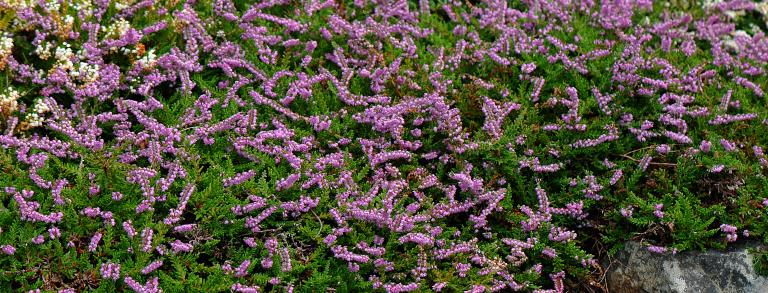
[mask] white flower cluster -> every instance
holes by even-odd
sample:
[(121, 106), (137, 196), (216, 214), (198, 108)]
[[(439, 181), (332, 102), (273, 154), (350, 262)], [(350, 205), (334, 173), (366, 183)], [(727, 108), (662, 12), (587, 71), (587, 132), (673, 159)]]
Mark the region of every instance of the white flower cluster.
[(37, 99), (39, 100), (36, 100), (33, 110), (37, 113), (38, 113), (42, 114), (47, 112), (51, 110), (50, 109), (48, 105), (41, 99)]
[(0, 35), (0, 65), (4, 64), (7, 57), (11, 54), (13, 46), (13, 40), (10, 36), (6, 35), (2, 35), (1, 37)]
[(45, 2), (45, 8), (49, 11), (47, 12), (59, 11), (61, 5), (60, 1), (56, 0), (49, 0)]
[[(84, 53), (82, 49), (75, 53), (67, 42), (63, 42), (60, 46), (56, 47), (53, 56), (56, 60), (54, 68), (59, 68), (68, 72), (71, 77), (81, 80), (85, 83), (89, 83), (97, 81), (100, 77), (100, 65), (77, 61), (84, 59), (83, 55)], [(46, 60), (51, 57), (51, 53), (53, 46), (50, 42), (44, 41), (36, 47), (34, 53), (38, 55), (42, 60)]]
[(139, 49), (138, 47), (131, 49), (128, 47), (121, 47), (119, 51), (123, 54), (127, 56), (132, 55), (138, 55), (139, 53)]
[(50, 111), (49, 106), (41, 99), (37, 99), (33, 108), (33, 112), (26, 115), (28, 125), (31, 127), (39, 127), (43, 125), (44, 119), (44, 114)]
[(75, 1), (72, 5), (72, 8), (76, 11), (80, 12), (84, 12), (86, 17), (90, 17), (92, 14), (92, 4), (91, 0), (83, 0), (79, 1)]
[(706, 9), (708, 9), (712, 8), (717, 5), (725, 1), (721, 0), (704, 0), (702, 3), (702, 7)]
[(44, 121), (44, 118), (33, 112), (34, 113), (29, 113), (26, 118), (27, 118), (27, 125), (30, 127), (41, 127)]
[(32, 7), (32, 0), (3, 0), (1, 1), (11, 9), (16, 10), (31, 7)]
[(755, 10), (762, 14), (763, 16), (763, 18), (767, 25), (768, 25), (768, 0), (763, 0), (762, 2), (756, 3), (755, 4)]
[(70, 73), (71, 77), (80, 78), (83, 82), (88, 83), (94, 82), (98, 80), (100, 76), (99, 72), (100, 68), (98, 64), (90, 64), (83, 62), (79, 62), (78, 70), (74, 70)]
[(72, 60), (74, 56), (74, 54), (68, 43), (64, 42), (61, 46), (57, 47), (54, 56), (56, 58), (58, 67), (65, 70), (70, 70), (74, 69), (74, 65)]
[(144, 56), (136, 61), (141, 62), (142, 66), (146, 69), (152, 68), (156, 65), (157, 57), (154, 48), (148, 50)]
[(120, 19), (116, 21), (108, 26), (102, 26), (101, 29), (105, 34), (105, 38), (115, 38), (115, 39), (119, 38), (128, 31), (131, 27), (130, 23), (121, 17)]
[(129, 7), (134, 4), (135, 0), (116, 0), (118, 1), (114, 1), (114, 6), (117, 11), (121, 11)]
[(51, 55), (52, 44), (49, 42), (45, 41), (35, 47), (34, 53), (42, 60), (47, 60)]
[(73, 29), (74, 23), (75, 20), (73, 16), (69, 15), (65, 15), (62, 20), (63, 24), (63, 28), (67, 31), (69, 31)]
[(14, 112), (18, 109), (18, 103), (17, 101), (20, 96), (19, 92), (12, 88), (8, 88), (5, 93), (0, 94), (0, 113), (6, 116)]
[[(83, 51), (81, 50), (75, 53), (67, 42), (63, 42), (60, 46), (56, 47), (53, 57), (57, 59), (54, 68), (59, 68), (68, 72), (71, 77), (77, 78), (86, 83), (96, 82), (100, 76), (99, 72), (101, 68), (96, 64), (91, 64), (84, 62), (78, 62), (78, 60), (83, 60)], [(44, 41), (36, 47), (34, 53), (38, 55), (40, 59), (47, 60), (51, 57), (51, 53), (53, 46), (50, 42)]]

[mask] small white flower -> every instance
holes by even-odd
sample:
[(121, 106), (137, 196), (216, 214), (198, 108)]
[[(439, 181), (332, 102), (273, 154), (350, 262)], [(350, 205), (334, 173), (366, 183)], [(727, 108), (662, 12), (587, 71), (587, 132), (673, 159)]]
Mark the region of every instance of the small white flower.
[(116, 1), (115, 4), (115, 9), (119, 11), (121, 11), (129, 7), (128, 5), (119, 1)]
[(755, 10), (762, 14), (764, 17), (768, 17), (768, 0), (765, 0), (759, 3), (755, 3)]
[(75, 11), (82, 12), (87, 17), (93, 16), (92, 15), (92, 4), (91, 0), (81, 0), (79, 1), (73, 1), (72, 7), (73, 7)]
[(146, 69), (151, 68), (155, 66), (156, 65), (157, 57), (155, 54), (154, 48), (149, 50), (148, 50), (144, 56), (137, 60), (142, 63), (142, 66)]
[(31, 0), (4, 0), (6, 1), (2, 1), (11, 8), (18, 10), (21, 9), (31, 7), (33, 6)]
[(65, 15), (63, 21), (65, 25), (65, 26), (70, 27), (74, 24), (74, 17), (70, 15)]
[(131, 27), (130, 23), (124, 19), (121, 18), (116, 21), (107, 27), (102, 27), (102, 31), (105, 32), (105, 38), (119, 38), (127, 32)]
[(83, 81), (87, 83), (95, 82), (99, 79), (100, 75), (100, 69), (99, 65), (95, 64), (89, 64), (82, 61), (79, 65), (78, 76), (81, 76)]
[(47, 60), (51, 55), (51, 50), (52, 46), (50, 42), (43, 42), (36, 47), (34, 53), (38, 55), (40, 59), (45, 60)]
[(5, 35), (0, 35), (0, 66), (1, 66), (6, 63), (7, 58), (11, 55), (14, 44), (13, 43), (13, 39), (9, 36), (11, 35), (7, 35), (3, 34)]
[(44, 121), (44, 118), (33, 112), (34, 113), (31, 113), (27, 114), (26, 119), (27, 117), (27, 123), (32, 127), (41, 127)]
[(16, 111), (18, 108), (18, 103), (17, 101), (20, 95), (14, 88), (9, 88), (6, 93), (0, 95), (0, 112), (4, 114), (9, 114)]
[(60, 9), (60, 5), (59, 1), (55, 0), (50, 0), (45, 2), (45, 7), (49, 12), (57, 11)]
[(723, 13), (731, 19), (736, 19), (740, 17), (745, 15), (747, 13), (743, 10), (740, 10), (736, 11), (726, 11)]
[(11, 36), (5, 35), (1, 36), (0, 37), (0, 54), (6, 55), (10, 53), (13, 47), (13, 39), (9, 37)]
[(705, 8), (710, 8), (718, 4), (723, 2), (723, 0), (706, 0), (702, 3), (702, 7)]
[(68, 43), (64, 42), (60, 47), (57, 47), (55, 52), (54, 57), (59, 60), (69, 60), (73, 55), (72, 49), (70, 48)]
[(45, 103), (44, 103), (42, 99), (37, 99), (33, 108), (33, 110), (37, 113), (41, 115), (45, 113), (50, 111), (50, 110), (49, 106)]

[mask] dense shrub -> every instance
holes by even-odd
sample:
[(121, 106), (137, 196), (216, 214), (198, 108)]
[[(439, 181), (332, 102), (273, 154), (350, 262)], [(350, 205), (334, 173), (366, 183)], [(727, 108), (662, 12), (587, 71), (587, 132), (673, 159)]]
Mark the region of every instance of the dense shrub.
[(252, 291), (489, 291), (510, 290), (555, 292), (597, 285), (593, 277), (602, 270), (595, 259), (628, 239), (641, 240), (657, 253), (726, 246), (730, 242), (767, 236), (766, 123), (768, 39), (765, 34), (768, 4), (743, 0), (706, 2), (649, 0), (401, 1), (274, 0), (270, 1), (90, 0), (12, 0), (0, 2), (0, 64), (2, 68), (0, 100), (0, 228), (0, 288), (5, 291), (113, 292)]

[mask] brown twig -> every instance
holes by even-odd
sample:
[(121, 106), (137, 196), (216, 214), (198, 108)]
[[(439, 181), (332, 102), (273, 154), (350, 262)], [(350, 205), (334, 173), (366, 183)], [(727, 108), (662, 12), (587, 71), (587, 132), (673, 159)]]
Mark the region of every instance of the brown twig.
[[(664, 163), (650, 162), (650, 165), (664, 166), (669, 167), (677, 167), (677, 165), (672, 163)], [(638, 160), (629, 156), (625, 155), (619, 155), (625, 158), (629, 159), (635, 162), (640, 162), (640, 160)]]

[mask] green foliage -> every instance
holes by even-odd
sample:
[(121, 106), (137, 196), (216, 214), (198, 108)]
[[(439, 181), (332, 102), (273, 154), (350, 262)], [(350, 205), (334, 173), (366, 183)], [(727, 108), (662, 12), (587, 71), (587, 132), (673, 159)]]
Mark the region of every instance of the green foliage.
[[(631, 134), (588, 150), (564, 147), (561, 156), (570, 158), (570, 169), (553, 174), (535, 174), (518, 168), (524, 150), (542, 154), (556, 148), (558, 142), (575, 142), (577, 137), (568, 132), (549, 133), (538, 130), (561, 112), (536, 106), (528, 99), (534, 86), (515, 78), (521, 73), (517, 67), (501, 69), (490, 58), (477, 65), (460, 64), (458, 70), (445, 73), (457, 90), (451, 96), (474, 140), (482, 142), (478, 149), (457, 155), (457, 159), (478, 163), (471, 175), (491, 179), (508, 190), (500, 210), (489, 217), (495, 223), (509, 226), (509, 230), (495, 231), (491, 237), (520, 239), (531, 236), (540, 239), (528, 261), (542, 264), (547, 272), (567, 270), (574, 279), (591, 273), (578, 262), (598, 253), (580, 244), (598, 240), (616, 251), (623, 241), (633, 239), (683, 250), (725, 247), (719, 224), (735, 224), (768, 243), (768, 223), (761, 199), (768, 197), (768, 182), (760, 165), (743, 152), (724, 152), (717, 146), (712, 154), (656, 156), (647, 171), (636, 166), (644, 154), (652, 154), (652, 146), (640, 148)], [(263, 243), (251, 248), (243, 244), (243, 238), (254, 235), (229, 208), (248, 203), (248, 195), (259, 195), (271, 202), (295, 200), (304, 195), (320, 199), (318, 212), (336, 208), (336, 194), (323, 189), (297, 190), (297, 188), (275, 192), (276, 181), (292, 174), (288, 163), (261, 152), (245, 150), (257, 160), (250, 161), (232, 151), (231, 137), (220, 133), (212, 145), (184, 141), (184, 150), (192, 159), (183, 163), (190, 176), (169, 186), (168, 201), (156, 205), (156, 211), (136, 215), (135, 208), (141, 200), (141, 189), (125, 180), (131, 166), (101, 151), (71, 161), (53, 157), (38, 172), (44, 178), (69, 178), (70, 184), (61, 195), (71, 200), (63, 209), (65, 220), (58, 226), (67, 233), (63, 241), (50, 241), (35, 247), (29, 240), (47, 233), (43, 226), (20, 220), (19, 207), (8, 193), (0, 192), (0, 243), (21, 243), (17, 256), (0, 258), (0, 291), (29, 290), (69, 284), (83, 290), (110, 292), (126, 290), (125, 284), (98, 278), (98, 267), (107, 261), (121, 262), (124, 274), (137, 275), (154, 258), (142, 250), (140, 237), (129, 239), (118, 225), (106, 228), (101, 219), (78, 216), (83, 207), (100, 207), (113, 212), (118, 224), (130, 219), (136, 227), (152, 227), (155, 232), (153, 244), (166, 243), (178, 236), (160, 222), (178, 202), (178, 194), (188, 182), (198, 188), (189, 203), (195, 211), (184, 215), (184, 221), (201, 224), (195, 234), (182, 236), (197, 243), (191, 254), (168, 256), (158, 274), (165, 292), (226, 292), (234, 282), (258, 284), (268, 290), (280, 290), (267, 284), (275, 276), (285, 283), (296, 284), (297, 292), (323, 292), (329, 287), (341, 292), (373, 291), (371, 281), (347, 269), (347, 263), (334, 258), (322, 238), (331, 232), (334, 219), (330, 213), (312, 213), (262, 222), (261, 229), (279, 231), (283, 241), (297, 244), (300, 249), (291, 252), (293, 269), (284, 273), (279, 268), (280, 258), (274, 257), (275, 267), (266, 270), (258, 262), (268, 256)], [(587, 222), (595, 228), (579, 233), (577, 240), (565, 243), (548, 241), (546, 228), (524, 233), (518, 226), (525, 217), (519, 212), (520, 206), (538, 206), (534, 177), (549, 194), (553, 207), (584, 199), (584, 211), (605, 216), (597, 222), (558, 218), (554, 223), (572, 227)], [(609, 68), (624, 49), (621, 43), (612, 49), (610, 56), (589, 64), (589, 77), (566, 70), (561, 62), (550, 62), (542, 55), (523, 55), (520, 59), (538, 64), (536, 73), (548, 78), (540, 97), (561, 97), (565, 86), (573, 86), (586, 97), (593, 87), (606, 91), (612, 84)], [(474, 85), (466, 75), (487, 77), (495, 86), (511, 91), (504, 99), (526, 105), (506, 118), (502, 138), (489, 142), (484, 131), (480, 97), (492, 94)], [(221, 99), (228, 93), (216, 85), (223, 79), (219, 70), (205, 70), (189, 76), (198, 86), (191, 95), (178, 92), (158, 96), (164, 107), (153, 116), (163, 124), (177, 124), (204, 90)], [(404, 60), (401, 70), (419, 71), (419, 66), (435, 62), (430, 46), (454, 48), (458, 40), (441, 14), (421, 15), (420, 25), (434, 30), (430, 36), (416, 41), (418, 60)], [(733, 126), (708, 126), (704, 118), (692, 122), (690, 128), (706, 128), (694, 141), (728, 138), (759, 145), (768, 145), (766, 130), (737, 123)], [(289, 109), (304, 116), (332, 114), (343, 107), (335, 87), (316, 85), (311, 101), (297, 100)], [(702, 106), (715, 106), (727, 88), (733, 88), (745, 112), (764, 112), (765, 100), (731, 82), (704, 88), (696, 103)], [(605, 185), (612, 171), (595, 163), (609, 158), (627, 172), (600, 202), (583, 198), (584, 177), (595, 176)], [(18, 162), (13, 151), (0, 148), (0, 186), (33, 186), (26, 166)], [(338, 37), (324, 42), (317, 32), (330, 12), (324, 11), (298, 17), (311, 28), (298, 38), (321, 40), (312, 55), (318, 59), (346, 42)], [(346, 118), (334, 118), (330, 130), (317, 135), (321, 142), (347, 137), (374, 139), (381, 135)], [(590, 18), (581, 15), (573, 20), (573, 31), (555, 36), (575, 41), (584, 54), (605, 36), (592, 28)], [(344, 170), (353, 170), (352, 179), (364, 189), (370, 188), (371, 167), (362, 150), (352, 146), (339, 146), (357, 156), (344, 159)], [(600, 116), (596, 99), (584, 98), (578, 113), (593, 120), (584, 135), (598, 137), (616, 118)], [(245, 56), (267, 74), (301, 66), (297, 59), (282, 51), (275, 67), (258, 61), (257, 47), (244, 41)], [(660, 112), (659, 106), (617, 90), (615, 101), (633, 110), (637, 122)], [(179, 34), (169, 27), (142, 41), (160, 55), (183, 43)], [(433, 282), (449, 282), (448, 293), (475, 284), (479, 280), (455, 278), (455, 270), (448, 265), (427, 277)], [(711, 56), (700, 52), (689, 58), (679, 53), (656, 53), (687, 71), (699, 64), (710, 70)], [(347, 245), (372, 240), (374, 234), (395, 238), (370, 225), (358, 224), (345, 240)], [(245, 259), (253, 259), (249, 276), (240, 278), (221, 272), (222, 260), (231, 260), (235, 266)], [(414, 245), (387, 246), (388, 254), (415, 264), (420, 253)], [(221, 179), (251, 169), (259, 175), (238, 186), (225, 189)], [(226, 38), (238, 38), (244, 31), (232, 22), (211, 23), (210, 31), (221, 31)], [(122, 201), (114, 201), (107, 196), (90, 196), (88, 190), (94, 183), (125, 195)], [(356, 76), (349, 81), (354, 94), (371, 95), (370, 80)], [(416, 76), (425, 89), (391, 93), (394, 99), (420, 95), (432, 89), (427, 76)], [(443, 234), (477, 235), (470, 223), (452, 223)], [(539, 274), (516, 270), (515, 279), (519, 283), (547, 284)], [(422, 138), (423, 149), (444, 150), (444, 137), (431, 135)], [(213, 117), (217, 121), (237, 113), (239, 109), (232, 104), (214, 108)], [(102, 244), (94, 254), (83, 252), (94, 232), (103, 232)], [(434, 170), (438, 178), (462, 170), (464, 166), (443, 163)], [(258, 107), (258, 122), (267, 124), (279, 113), (268, 107)], [(768, 274), (768, 253), (759, 252), (755, 258), (757, 270)], [(196, 9), (203, 16), (213, 14), (211, 1), (198, 1)], [(392, 62), (401, 52), (392, 47), (384, 48), (384, 63)], [(546, 246), (557, 249), (559, 257), (553, 261), (539, 256)], [(423, 162), (399, 163), (398, 167), (404, 174), (418, 168)], [(721, 163), (729, 167), (729, 174), (715, 174), (706, 170)], [(131, 25), (141, 27), (159, 20), (137, 16)], [(52, 211), (55, 203), (49, 198), (40, 202), (42, 214)], [(295, 129), (298, 138), (314, 134), (307, 124)], [(487, 255), (503, 255), (501, 247), (479, 247)], [(280, 79), (274, 90), (284, 92), (293, 78)], [(285, 7), (270, 9), (271, 14), (287, 16), (294, 11)], [(85, 110), (93, 114), (105, 110), (101, 105), (89, 104)], [(26, 57), (33, 47), (25, 42), (16, 42)], [(653, 11), (635, 15), (638, 19), (662, 17)], [(275, 33), (283, 33), (263, 19), (253, 23), (265, 26)], [(11, 20), (10, 14), (1, 14), (0, 30)], [(480, 28), (480, 39), (489, 40), (496, 36)], [(654, 215), (656, 204), (664, 204), (664, 217)], [(352, 19), (371, 14), (371, 7), (364, 7)], [(633, 217), (622, 217), (620, 209), (633, 208)], [(334, 64), (322, 64), (337, 76), (340, 71)], [(685, 10), (697, 16), (701, 10), (688, 5)], [(246, 86), (237, 92), (243, 98), (252, 89)], [(34, 90), (38, 85), (20, 85), (22, 91)], [(425, 190), (426, 196), (443, 196), (435, 190)], [(244, 1), (233, 1), (242, 12), (246, 9)], [(543, 157), (542, 165), (557, 161), (552, 157)], [(320, 65), (312, 63), (307, 70), (318, 71)], [(95, 174), (99, 182), (90, 182), (88, 174)], [(166, 7), (178, 1), (157, 1)], [(72, 145), (78, 153), (89, 154), (80, 147)], [(519, 136), (527, 139), (519, 145), (515, 142)], [(151, 166), (150, 161), (139, 161), (139, 165)], [(113, 6), (106, 16), (117, 13)], [(3, 87), (9, 82), (4, 72)], [(768, 84), (764, 76), (757, 83)], [(65, 247), (70, 240), (75, 249)]]

